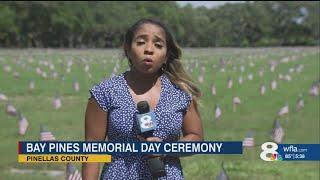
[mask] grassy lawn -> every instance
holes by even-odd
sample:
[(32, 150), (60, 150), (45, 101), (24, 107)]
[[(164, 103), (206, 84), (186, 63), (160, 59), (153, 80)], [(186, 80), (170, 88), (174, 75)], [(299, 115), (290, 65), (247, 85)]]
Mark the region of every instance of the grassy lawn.
[[(258, 155), (261, 153), (260, 144), (269, 141), (273, 123), (280, 108), (288, 102), (290, 111), (289, 116), (279, 118), (280, 122), (285, 132), (284, 143), (319, 143), (319, 96), (315, 97), (309, 95), (309, 89), (314, 81), (319, 81), (320, 57), (319, 47), (310, 47), (308, 48), (251, 48), (187, 49), (183, 49), (183, 60), (185, 67), (189, 67), (189, 72), (202, 90), (200, 111), (205, 134), (205, 140), (212, 141), (242, 141), (248, 131), (252, 131), (255, 139), (255, 147), (244, 149), (243, 155), (198, 155), (182, 158), (183, 171), (186, 179), (214, 179), (221, 170), (222, 161), (230, 179), (264, 179), (268, 180), (289, 179), (304, 179), (319, 180), (320, 161), (280, 162), (263, 162)], [(64, 176), (50, 177), (41, 170), (65, 170), (65, 164), (21, 164), (17, 163), (17, 142), (27, 140), (38, 140), (39, 136), (40, 124), (44, 124), (48, 130), (52, 131), (57, 140), (83, 140), (84, 134), (84, 112), (89, 95), (88, 91), (93, 85), (110, 76), (114, 70), (114, 66), (119, 66), (116, 73), (121, 73), (128, 68), (126, 60), (121, 61), (120, 50), (43, 50), (39, 49), (13, 50), (0, 49), (0, 92), (5, 94), (13, 104), (29, 120), (29, 128), (24, 136), (18, 136), (18, 118), (6, 115), (5, 110), (6, 102), (0, 102), (0, 153), (2, 154), (0, 164), (0, 179), (64, 179)], [(62, 97), (62, 108), (55, 110), (52, 105), (52, 100), (58, 92)], [(305, 106), (300, 112), (295, 112), (295, 105), (300, 93), (303, 97)], [(9, 172), (12, 168), (37, 170), (33, 173), (27, 174), (18, 174)], [(214, 109), (217, 102), (222, 110), (222, 117), (218, 122), (214, 118)], [(238, 96), (242, 102), (234, 113), (232, 107), (232, 96)], [(225, 66), (225, 72), (221, 71), (219, 61), (222, 58), (230, 61)], [(37, 66), (47, 73), (48, 79), (42, 77), (36, 73)], [(76, 79), (80, 84), (80, 92), (74, 92), (72, 84)], [(295, 68), (299, 65), (303, 65), (302, 73), (289, 72), (290, 68)], [(270, 72), (270, 61), (280, 62), (274, 72)], [(273, 79), (277, 80), (278, 86), (277, 90), (271, 91), (270, 83)], [(30, 80), (35, 80), (35, 91), (28, 91), (28, 84)], [(259, 88), (263, 83), (267, 86), (265, 95), (260, 95)], [(58, 77), (54, 80), (49, 64), (54, 65), (54, 71), (58, 72)], [(217, 95), (213, 96), (210, 91), (212, 82), (216, 85)], [(291, 76), (292, 80), (288, 81), (279, 79), (279, 74)], [(233, 88), (227, 89), (227, 80), (230, 76), (233, 80)], [(204, 83), (197, 82), (198, 75), (204, 73)], [(242, 86), (238, 82), (238, 78), (241, 74), (244, 80)], [(68, 63), (72, 61), (70, 72), (67, 72)], [(15, 71), (21, 75), (18, 79), (13, 76)], [(5, 72), (5, 66), (10, 66), (11, 72)], [(253, 74), (253, 80), (248, 80), (248, 74)], [(260, 69), (264, 71), (263, 76), (259, 76)], [(89, 71), (85, 71), (85, 65), (89, 65)], [(79, 170), (82, 164), (76, 164)], [(241, 66), (246, 67), (242, 73)]]

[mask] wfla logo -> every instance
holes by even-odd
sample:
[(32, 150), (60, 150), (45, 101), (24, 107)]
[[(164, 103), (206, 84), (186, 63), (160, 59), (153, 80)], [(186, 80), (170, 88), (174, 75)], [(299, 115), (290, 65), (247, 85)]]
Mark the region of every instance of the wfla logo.
[(263, 150), (260, 155), (260, 158), (265, 161), (281, 161), (283, 160), (281, 155), (276, 151), (278, 149), (278, 145), (276, 143), (272, 142), (267, 142), (261, 145), (261, 149)]

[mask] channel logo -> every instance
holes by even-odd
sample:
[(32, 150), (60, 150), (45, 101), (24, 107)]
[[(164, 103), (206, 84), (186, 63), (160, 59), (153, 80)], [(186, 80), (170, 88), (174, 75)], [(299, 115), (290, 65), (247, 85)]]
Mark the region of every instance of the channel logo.
[(267, 142), (261, 145), (262, 152), (260, 154), (260, 158), (265, 161), (281, 161), (283, 160), (281, 155), (276, 151), (278, 149), (278, 145), (276, 143), (272, 142)]

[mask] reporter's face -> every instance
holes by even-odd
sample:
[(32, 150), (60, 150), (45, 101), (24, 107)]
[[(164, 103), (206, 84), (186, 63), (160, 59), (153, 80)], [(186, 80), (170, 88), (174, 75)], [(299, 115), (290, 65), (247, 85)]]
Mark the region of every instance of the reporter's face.
[(131, 46), (128, 52), (128, 55), (131, 60), (133, 68), (138, 71), (145, 74), (153, 74), (159, 71), (159, 70), (166, 61), (166, 55), (167, 51), (166, 38), (164, 30), (160, 27), (156, 25), (152, 24), (144, 24), (136, 31), (132, 41)]

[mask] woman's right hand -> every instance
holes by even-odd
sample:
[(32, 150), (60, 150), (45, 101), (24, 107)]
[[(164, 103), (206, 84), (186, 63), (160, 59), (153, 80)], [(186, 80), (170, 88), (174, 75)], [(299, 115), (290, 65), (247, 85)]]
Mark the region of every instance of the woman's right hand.
[[(137, 135), (137, 137), (140, 141), (155, 142), (162, 142), (163, 140), (158, 137), (151, 137), (145, 138), (139, 135)], [(163, 159), (165, 156), (164, 154), (147, 154), (149, 155), (145, 155), (149, 158), (154, 158), (159, 157)]]

